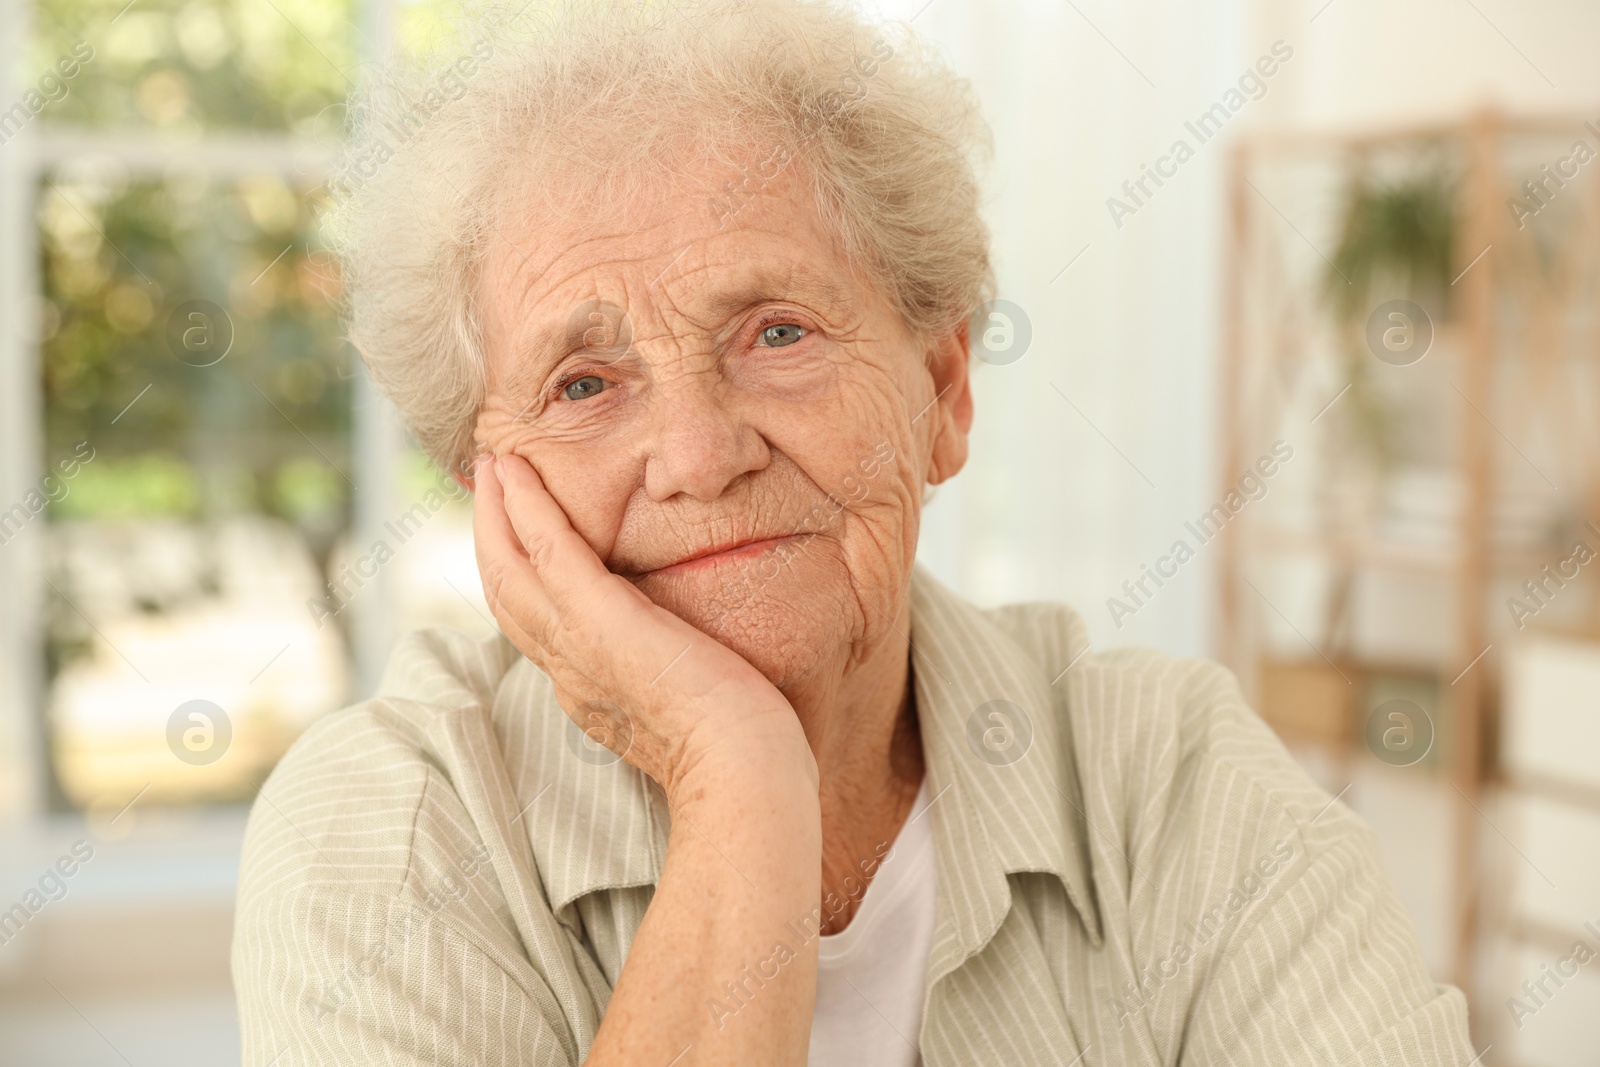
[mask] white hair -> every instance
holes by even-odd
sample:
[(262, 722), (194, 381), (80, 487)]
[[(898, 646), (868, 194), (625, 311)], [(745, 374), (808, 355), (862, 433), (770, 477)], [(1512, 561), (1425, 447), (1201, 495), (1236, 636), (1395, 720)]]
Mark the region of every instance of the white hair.
[[(423, 57), (393, 59), (351, 99), (351, 141), (327, 188), (332, 202), (326, 233), (340, 261), (350, 336), (373, 378), (433, 460), (456, 470), (474, 454), (474, 427), (486, 384), (478, 279), (486, 251), (498, 239), (509, 198), (543, 191), (548, 218), (556, 218), (559, 191), (606, 203), (711, 159), (744, 169), (744, 178), (707, 210), (725, 220), (777, 173), (792, 167), (846, 256), (876, 282), (915, 338), (926, 340), (951, 331), (994, 295), (994, 279), (974, 168), (993, 148), (971, 88), (902, 22), (873, 23), (833, 0), (532, 0), (520, 8), (482, 7)], [(750, 165), (752, 144), (763, 158)]]

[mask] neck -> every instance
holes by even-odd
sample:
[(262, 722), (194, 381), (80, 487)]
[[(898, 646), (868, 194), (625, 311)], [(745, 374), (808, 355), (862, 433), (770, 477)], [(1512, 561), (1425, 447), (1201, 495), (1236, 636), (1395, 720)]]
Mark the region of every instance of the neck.
[(852, 920), (870, 879), (907, 819), (924, 774), (923, 750), (909, 658), (909, 602), (902, 604), (900, 620), (870, 649), (849, 649), (806, 679), (783, 689), (801, 721), (818, 766), (823, 842), (822, 876), (823, 934), (838, 933)]

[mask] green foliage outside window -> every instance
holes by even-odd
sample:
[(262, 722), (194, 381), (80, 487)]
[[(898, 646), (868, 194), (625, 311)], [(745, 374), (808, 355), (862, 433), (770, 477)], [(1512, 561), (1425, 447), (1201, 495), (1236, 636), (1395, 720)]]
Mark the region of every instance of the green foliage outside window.
[(357, 78), (360, 47), (356, 5), (350, 0), (242, 0), (233, 3), (202, 0), (141, 0), (125, 9), (126, 0), (55, 0), (35, 8), (34, 60), (39, 71), (46, 70), (82, 40), (95, 54), (71, 81), (68, 95), (50, 106), (50, 122), (116, 127), (143, 126), (177, 134), (227, 128), (285, 131), (320, 137), (337, 137), (342, 121), (341, 103)]

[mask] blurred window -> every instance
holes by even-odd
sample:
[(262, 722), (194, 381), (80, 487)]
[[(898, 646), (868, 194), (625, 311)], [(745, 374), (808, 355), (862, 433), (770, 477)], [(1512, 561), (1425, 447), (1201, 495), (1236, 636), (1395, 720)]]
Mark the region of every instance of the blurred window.
[(414, 51), (448, 28), (457, 4), (358, 4), (351, 0), (59, 0), (20, 9), (0, 0), (0, 16), (24, 14), (25, 39), (6, 44), (21, 59), (4, 90), (24, 104), (0, 120), (0, 274), (21, 329), (5, 341), (0, 398), (10, 391), (27, 417), (0, 421), (0, 572), (23, 593), (0, 653), (0, 680), (25, 708), (0, 722), (5, 777), (0, 809), (46, 806), (117, 811), (138, 795), (144, 804), (248, 802), (285, 749), (315, 718), (369, 693), (394, 639), (408, 630), (441, 623), (482, 635), (493, 631), (476, 579), (466, 496), (409, 444), (339, 332), (337, 271), (317, 241), (321, 187), (343, 131), (345, 99), (366, 60), (393, 45)]
[[(151, 800), (247, 797), (310, 717), (346, 701), (351, 685), (340, 628), (316, 625), (305, 603), (322, 592), (322, 576), (351, 515), (350, 370), (331, 300), (336, 282), (309, 245), (312, 215), (304, 190), (273, 174), (216, 181), (202, 171), (132, 179), (114, 159), (87, 157), (44, 176), (37, 191), (43, 300), (40, 317), (45, 453), (57, 482), (46, 547), (49, 745), (63, 797), (75, 806), (131, 795), (150, 783)], [(203, 708), (180, 716), (179, 751), (194, 763), (174, 762), (166, 727), (174, 710), (194, 699), (216, 705), (228, 722)]]
[(354, 0), (142, 0), (125, 6), (127, 0), (51, 0), (34, 8), (35, 28), (32, 57), (41, 72), (84, 41), (94, 55), (70, 81), (70, 93), (50, 107), (51, 122), (104, 128), (135, 127), (187, 135), (223, 129), (295, 132), (309, 137), (338, 133), (341, 105), (352, 84), (361, 46)]

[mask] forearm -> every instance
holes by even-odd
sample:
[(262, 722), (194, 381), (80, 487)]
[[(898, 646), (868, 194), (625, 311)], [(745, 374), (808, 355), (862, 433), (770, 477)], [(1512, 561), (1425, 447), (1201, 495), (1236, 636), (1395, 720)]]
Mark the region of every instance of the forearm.
[(665, 864), (653, 898), (632, 945), (587, 1063), (668, 1066), (759, 1063), (795, 1067), (804, 1064), (815, 995), (816, 941), (804, 943), (790, 930), (811, 914), (819, 901), (821, 834), (816, 784), (799, 759), (774, 759), (697, 772), (697, 779), (679, 791)]
[[(627, 956), (586, 1062), (607, 1067), (686, 1067), (690, 1064), (768, 1064), (803, 1067), (815, 997), (816, 949), (787, 931), (819, 907), (821, 867), (821, 824), (816, 765), (793, 707), (771, 682), (738, 654), (659, 606), (602, 562), (546, 490), (536, 471), (521, 457), (506, 454), (480, 467), (473, 528), (486, 595), (507, 638), (548, 674), (566, 711), (590, 705), (629, 729), (622, 757), (663, 787), (671, 806), (672, 828), (662, 874)], [(791, 943), (775, 962), (776, 947), (785, 936)]]

